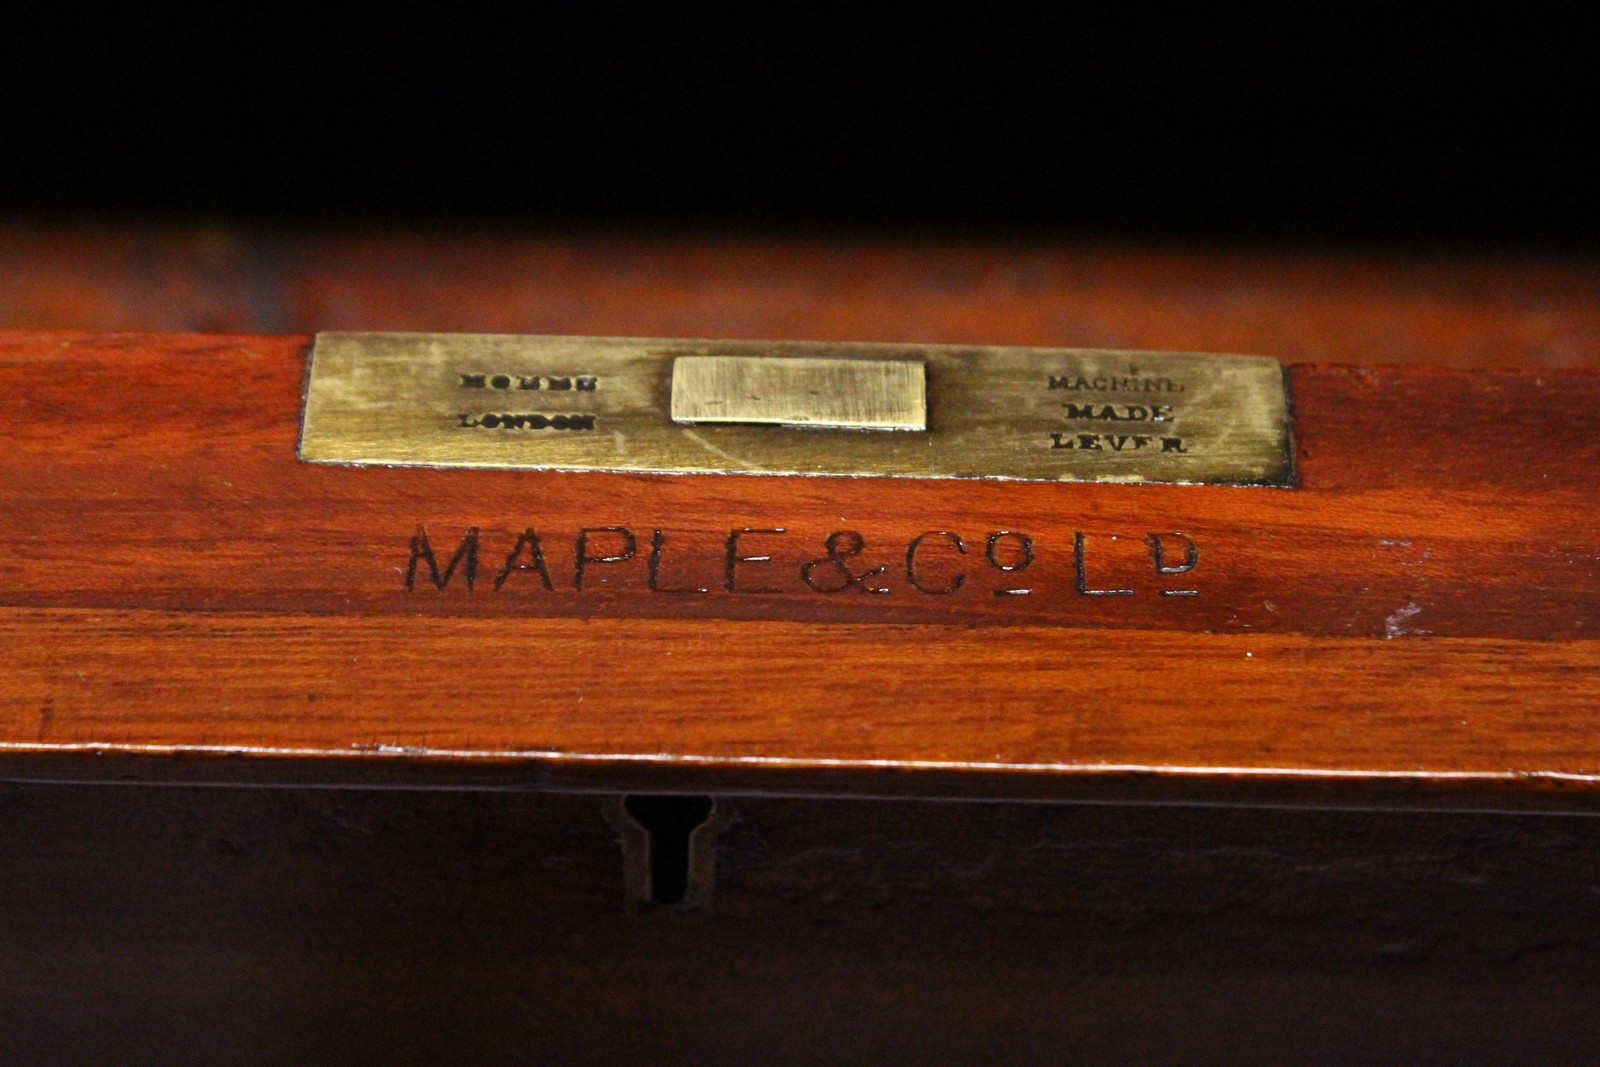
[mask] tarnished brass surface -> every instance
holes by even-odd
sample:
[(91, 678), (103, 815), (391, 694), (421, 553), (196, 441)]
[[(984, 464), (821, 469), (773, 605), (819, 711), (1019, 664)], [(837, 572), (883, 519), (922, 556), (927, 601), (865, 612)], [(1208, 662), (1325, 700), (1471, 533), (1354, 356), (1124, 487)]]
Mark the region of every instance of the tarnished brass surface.
[[(987, 347), (480, 335), (323, 333), (314, 346), (300, 453), (306, 461), (346, 464), (624, 471), (1277, 485), (1294, 484), (1288, 410), (1281, 366), (1265, 357)], [(693, 370), (698, 357), (824, 361), (904, 362), (916, 369), (821, 375), (830, 382), (885, 382), (882, 428), (909, 428), (907, 379), (925, 369), (926, 432), (886, 433), (858, 428), (674, 421), (674, 364)], [(849, 415), (850, 402), (817, 396), (800, 416)], [(701, 412), (713, 391), (684, 404)], [(747, 403), (744, 416), (774, 413)]]
[(919, 360), (887, 360), (762, 356), (683, 356), (673, 359), (671, 417), (678, 423), (745, 423), (847, 429), (921, 431), (926, 429), (925, 365)]

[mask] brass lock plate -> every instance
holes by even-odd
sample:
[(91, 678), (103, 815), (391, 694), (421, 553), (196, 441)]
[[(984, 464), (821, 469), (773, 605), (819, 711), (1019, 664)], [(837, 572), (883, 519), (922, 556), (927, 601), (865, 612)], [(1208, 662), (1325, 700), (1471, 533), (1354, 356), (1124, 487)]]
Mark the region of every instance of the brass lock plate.
[(1283, 368), (1273, 359), (1254, 356), (992, 347), (440, 334), (322, 333), (315, 338), (299, 456), (316, 463), (670, 473), (856, 476), (1289, 486), (1295, 483)]

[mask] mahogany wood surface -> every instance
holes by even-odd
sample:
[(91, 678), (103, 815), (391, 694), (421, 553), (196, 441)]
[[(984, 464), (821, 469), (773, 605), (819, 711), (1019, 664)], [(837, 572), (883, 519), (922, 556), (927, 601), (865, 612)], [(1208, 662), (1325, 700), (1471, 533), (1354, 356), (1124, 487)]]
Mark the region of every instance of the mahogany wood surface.
[[(1405, 793), (1413, 803), (1591, 807), (1600, 797), (1600, 750), (1588, 717), (1600, 699), (1600, 546), (1594, 497), (1600, 475), (1600, 376), (1580, 372), (1294, 367), (1289, 375), (1302, 484), (1294, 489), (649, 476), (325, 467), (294, 458), (308, 337), (22, 333), (0, 339), (0, 544), (0, 626), (8, 652), (0, 671), (0, 736), (9, 777), (118, 775), (116, 756), (195, 755), (183, 775), (253, 773), (308, 760), (333, 781), (363, 764), (484, 766), (574, 789), (698, 782), (747, 789), (966, 796), (1251, 798), (1264, 782), (1295, 800), (1337, 804)], [(1175, 577), (1154, 572), (1150, 537), (1197, 548), (1195, 570)], [(858, 531), (868, 546), (855, 561), (828, 561), (822, 545), (837, 530)], [(985, 547), (997, 533), (1000, 563), (1028, 537), (1035, 554), (1026, 572), (991, 567)], [(578, 570), (579, 536), (633, 559)], [(470, 590), (465, 563), (436, 588), (473, 528), (478, 567)], [(513, 550), (530, 529), (544, 548), (543, 575)], [(770, 563), (727, 564), (731, 534)], [(816, 559), (840, 581), (805, 582), (801, 569)], [(873, 596), (849, 579), (881, 566)]]
[(773, 238), (761, 236), (329, 231), (0, 223), (0, 326), (15, 329), (286, 333), (326, 330), (402, 330), (1030, 345), (1265, 354), (1289, 363), (1418, 364), (1472, 368), (1600, 368), (1600, 263), (1582, 257), (1348, 249), (1197, 248), (950, 239)]

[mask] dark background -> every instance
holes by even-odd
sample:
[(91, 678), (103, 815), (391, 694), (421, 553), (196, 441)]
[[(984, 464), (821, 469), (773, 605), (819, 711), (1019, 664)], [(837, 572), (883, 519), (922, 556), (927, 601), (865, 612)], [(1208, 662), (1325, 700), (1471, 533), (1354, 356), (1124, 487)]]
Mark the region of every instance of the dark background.
[(1141, 240), (1591, 251), (1595, 244), (1594, 37), (1585, 25), (1553, 16), (1399, 15), (1355, 8), (1320, 23), (1274, 11), (1227, 19), (1214, 14), (1033, 22), (973, 15), (935, 27), (927, 10), (902, 23), (867, 24), (842, 10), (753, 23), (735, 9), (693, 19), (622, 12), (578, 23), (461, 16), (438, 6), (414, 6), (399, 14), (263, 12), (250, 17), (155, 12), (111, 26), (87, 15), (7, 29), (0, 47), (0, 215), (16, 218), (203, 220), (294, 225), (445, 225), (805, 233), (932, 233)]

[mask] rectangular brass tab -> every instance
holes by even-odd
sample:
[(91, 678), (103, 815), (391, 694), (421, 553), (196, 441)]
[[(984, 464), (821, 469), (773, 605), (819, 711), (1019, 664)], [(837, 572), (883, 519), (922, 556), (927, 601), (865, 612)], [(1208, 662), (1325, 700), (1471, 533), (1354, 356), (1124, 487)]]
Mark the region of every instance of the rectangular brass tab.
[(734, 356), (677, 356), (672, 366), (671, 420), (680, 423), (747, 423), (858, 429), (919, 431), (926, 430), (925, 365), (919, 360), (884, 360)]
[(992, 347), (479, 335), (323, 333), (314, 344), (300, 448), (301, 459), (318, 463), (721, 474), (726, 473), (1269, 485), (1294, 484), (1288, 408), (1281, 365), (1267, 357)]

